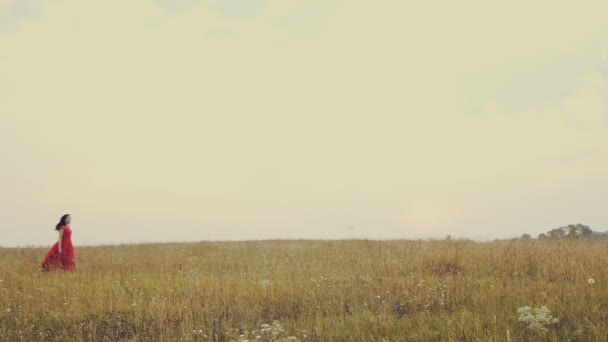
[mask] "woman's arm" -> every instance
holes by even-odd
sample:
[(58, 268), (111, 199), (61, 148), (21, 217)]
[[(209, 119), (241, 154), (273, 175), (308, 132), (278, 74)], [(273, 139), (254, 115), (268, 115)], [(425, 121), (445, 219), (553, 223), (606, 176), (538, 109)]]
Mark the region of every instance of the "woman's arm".
[(58, 252), (61, 253), (62, 251), (62, 237), (65, 229), (61, 228), (59, 230), (58, 248)]

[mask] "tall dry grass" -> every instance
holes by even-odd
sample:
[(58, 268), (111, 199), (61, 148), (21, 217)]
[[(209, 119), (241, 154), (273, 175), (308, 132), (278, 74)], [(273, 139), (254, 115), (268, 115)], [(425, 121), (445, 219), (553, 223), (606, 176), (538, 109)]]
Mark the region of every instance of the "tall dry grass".
[[(41, 249), (0, 249), (0, 341), (174, 341), (287, 340), (312, 341), (480, 341), (563, 340), (606, 341), (608, 334), (608, 243), (604, 241), (505, 241), (482, 243), (459, 241), (262, 241), (258, 242), (211, 242), (184, 244), (157, 244), (78, 248), (78, 270), (74, 273), (40, 273), (35, 268), (46, 252)], [(560, 322), (546, 326), (546, 332), (532, 330), (518, 320), (517, 309), (524, 306), (539, 307), (545, 305)], [(592, 276), (596, 284), (587, 283)]]

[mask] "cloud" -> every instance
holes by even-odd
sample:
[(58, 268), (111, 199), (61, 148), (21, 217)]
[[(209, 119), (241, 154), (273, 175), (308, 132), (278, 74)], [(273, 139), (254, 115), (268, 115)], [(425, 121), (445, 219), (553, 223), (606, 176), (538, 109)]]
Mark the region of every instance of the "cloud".
[(532, 105), (528, 107), (517, 111), (511, 112), (506, 108), (499, 106), (493, 109), (495, 115), (516, 117), (524, 122), (529, 122), (538, 120), (540, 125), (543, 121), (554, 122), (559, 121), (569, 127), (574, 127), (582, 129), (593, 129), (601, 125), (605, 124), (608, 117), (608, 81), (605, 75), (599, 72), (593, 72), (578, 77), (570, 83), (570, 89), (566, 90), (562, 96), (554, 99), (550, 102), (537, 105)]
[(556, 54), (550, 58), (544, 55), (540, 55), (525, 62), (515, 63), (498, 67), (478, 78), (475, 86), (470, 88), (470, 93), (465, 96), (469, 99), (469, 110), (478, 114), (484, 109), (476, 105), (485, 102), (492, 102), (504, 110), (514, 112), (521, 111), (535, 107), (549, 106), (558, 102), (584, 87), (588, 86), (586, 78), (580, 76), (585, 75), (598, 74), (599, 78), (608, 76), (608, 66), (606, 62), (606, 53), (602, 53), (595, 43), (592, 47), (586, 46), (579, 46), (575, 52)]
[[(547, 172), (551, 170), (570, 167), (569, 160), (585, 166), (586, 172), (591, 172), (592, 166), (598, 163), (598, 158), (608, 141), (605, 137), (605, 131), (608, 126), (608, 78), (598, 73), (591, 73), (580, 77), (576, 84), (566, 94), (550, 103), (545, 103), (514, 111), (494, 103), (487, 106), (484, 116), (470, 119), (472, 133), (464, 143), (469, 145), (468, 149), (483, 151), (484, 159), (478, 164), (486, 170), (481, 173), (487, 174), (489, 183), (496, 179), (503, 178), (503, 184), (508, 179), (516, 183), (518, 179), (536, 179), (534, 186), (541, 186), (547, 180)], [(566, 184), (556, 184), (550, 181), (550, 186), (562, 188)], [(483, 146), (478, 145), (478, 141), (484, 141)], [(575, 180), (583, 182), (583, 178)]]
[(596, 73), (588, 75), (583, 78), (584, 82), (584, 86), (577, 92), (565, 98), (562, 102), (564, 113), (579, 126), (588, 127), (597, 127), (597, 125), (604, 125), (608, 118), (608, 83), (606, 78), (602, 74)]
[(262, 12), (266, 5), (266, 0), (155, 0), (156, 3), (170, 14), (176, 14), (184, 12), (199, 6), (200, 5), (204, 5), (213, 11), (227, 17), (249, 17), (258, 15)]
[(43, 0), (7, 0), (9, 1), (0, 2), (0, 32), (13, 30), (17, 28), (20, 21), (24, 20), (35, 19), (41, 17), (43, 12)]
[(230, 17), (249, 17), (259, 15), (263, 11), (266, 6), (266, 0), (213, 0), (209, 5), (210, 9), (214, 10), (222, 15)]
[(318, 31), (324, 26), (328, 16), (334, 12), (336, 4), (335, 0), (326, 0), (320, 1), (318, 0), (300, 1), (297, 6), (285, 15), (281, 16), (276, 20), (276, 24), (279, 29), (299, 35), (307, 34)]
[(197, 6), (201, 4), (203, 0), (155, 0), (156, 3), (162, 8), (171, 14), (176, 14), (188, 10)]

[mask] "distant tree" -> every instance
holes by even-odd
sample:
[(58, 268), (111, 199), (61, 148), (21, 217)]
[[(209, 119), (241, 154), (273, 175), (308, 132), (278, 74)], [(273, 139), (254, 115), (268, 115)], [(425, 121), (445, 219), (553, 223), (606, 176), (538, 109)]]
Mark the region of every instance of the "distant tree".
[(566, 236), (571, 239), (577, 239), (579, 236), (577, 230), (577, 226), (572, 224), (571, 224), (566, 227), (566, 228), (568, 232)]
[(565, 237), (566, 235), (566, 233), (564, 229), (560, 228), (556, 228), (547, 232), (548, 237), (552, 239), (560, 239)]
[(539, 234), (537, 238), (539, 239), (537, 240), (545, 240), (549, 238), (546, 234), (542, 233), (540, 234)]
[(584, 238), (591, 238), (593, 234), (593, 233), (592, 229), (588, 226), (579, 224), (579, 228), (578, 226), (579, 232), (579, 236), (583, 237)]
[(519, 238), (525, 240), (529, 240), (531, 239), (531, 235), (526, 233), (524, 234)]
[(571, 224), (557, 228), (551, 230), (546, 233), (547, 238), (554, 239), (571, 238), (569, 239), (586, 238), (591, 238), (597, 236), (590, 227), (579, 223), (577, 224)]

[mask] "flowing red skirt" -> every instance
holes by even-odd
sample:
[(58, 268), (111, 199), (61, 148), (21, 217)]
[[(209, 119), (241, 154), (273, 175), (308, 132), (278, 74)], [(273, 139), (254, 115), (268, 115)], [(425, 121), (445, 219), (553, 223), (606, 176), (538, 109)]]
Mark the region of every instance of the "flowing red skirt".
[(62, 244), (62, 251), (63, 252), (59, 253), (58, 248), (58, 243), (55, 243), (47, 253), (44, 259), (40, 265), (40, 269), (46, 271), (50, 271), (60, 269), (74, 271), (76, 266), (75, 263), (75, 256), (74, 249), (72, 245), (64, 241)]

